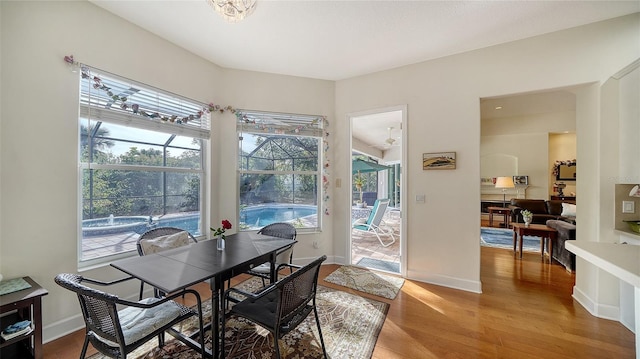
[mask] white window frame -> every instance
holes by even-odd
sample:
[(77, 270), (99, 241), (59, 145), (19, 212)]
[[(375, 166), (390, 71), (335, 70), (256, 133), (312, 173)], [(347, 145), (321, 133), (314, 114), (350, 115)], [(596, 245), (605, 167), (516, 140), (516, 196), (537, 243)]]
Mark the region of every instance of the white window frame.
[[(279, 135), (307, 137), (317, 138), (317, 165), (315, 171), (301, 171), (249, 170), (237, 169), (237, 176), (236, 180), (238, 197), (237, 202), (237, 218), (241, 217), (240, 179), (242, 175), (251, 174), (296, 175), (316, 175), (316, 211), (317, 220), (315, 227), (297, 228), (298, 233), (313, 233), (322, 231), (324, 204), (323, 200), (324, 196), (323, 175), (324, 152), (323, 150), (324, 120), (323, 116), (278, 113), (258, 111), (237, 110), (236, 115), (238, 120), (237, 131), (240, 141), (244, 133), (250, 133), (256, 135)], [(242, 153), (240, 148), (237, 154), (236, 163), (240, 163)]]
[[(199, 224), (202, 229), (201, 237), (206, 237), (208, 222), (207, 196), (209, 189), (208, 153), (210, 137), (210, 116), (207, 105), (103, 71), (81, 65), (82, 71), (80, 82), (80, 92), (78, 128), (78, 204), (78, 268), (86, 270), (119, 259), (138, 255), (136, 250), (129, 250), (91, 259), (83, 259), (82, 243), (83, 239), (82, 227), (83, 215), (83, 172), (87, 169), (98, 169), (174, 173), (192, 173), (200, 176), (199, 211)], [(89, 125), (97, 122), (109, 123), (161, 133), (186, 136), (200, 139), (200, 168), (118, 164), (103, 164), (82, 162), (80, 124)], [(87, 74), (110, 80), (114, 83), (130, 86), (139, 90), (145, 97), (137, 100), (146, 105), (153, 106), (154, 100), (158, 110), (154, 115), (159, 113), (159, 117), (144, 116), (131, 110), (113, 105), (112, 108), (104, 108), (104, 95), (97, 92), (101, 89), (91, 88), (91, 78), (86, 78)], [(186, 117), (187, 114), (191, 114), (198, 109), (196, 116)], [(180, 120), (180, 115), (185, 115), (184, 122), (174, 120)], [(170, 118), (171, 114), (178, 114), (177, 118)]]

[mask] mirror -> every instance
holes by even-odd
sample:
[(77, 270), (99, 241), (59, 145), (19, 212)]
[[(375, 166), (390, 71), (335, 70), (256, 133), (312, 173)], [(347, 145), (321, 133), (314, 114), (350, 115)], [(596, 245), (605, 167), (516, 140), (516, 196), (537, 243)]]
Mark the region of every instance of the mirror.
[(560, 164), (558, 167), (557, 175), (556, 176), (556, 180), (576, 180), (576, 171), (577, 165), (573, 164)]

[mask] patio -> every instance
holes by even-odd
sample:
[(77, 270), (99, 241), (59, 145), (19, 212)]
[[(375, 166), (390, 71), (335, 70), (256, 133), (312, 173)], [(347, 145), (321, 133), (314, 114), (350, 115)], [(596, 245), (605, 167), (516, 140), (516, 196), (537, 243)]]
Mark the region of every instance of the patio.
[[(375, 234), (371, 233), (367, 233), (360, 231), (352, 231), (352, 264), (356, 265), (364, 258), (370, 258), (392, 263), (400, 263), (400, 216), (392, 211), (388, 211), (383, 218), (384, 223), (393, 230), (394, 235), (397, 241), (388, 247), (383, 247), (378, 240)], [(386, 239), (382, 237), (384, 241)]]

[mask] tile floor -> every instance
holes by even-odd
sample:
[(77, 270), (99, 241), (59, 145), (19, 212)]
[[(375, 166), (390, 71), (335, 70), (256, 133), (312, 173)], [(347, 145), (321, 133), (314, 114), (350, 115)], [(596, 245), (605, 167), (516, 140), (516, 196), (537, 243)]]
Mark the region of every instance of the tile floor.
[[(384, 220), (385, 224), (393, 230), (396, 242), (387, 247), (383, 247), (378, 240), (375, 234), (371, 233), (367, 233), (360, 231), (352, 231), (352, 263), (357, 264), (363, 257), (367, 257), (396, 263), (400, 263), (400, 219), (398, 213), (385, 214)], [(380, 236), (385, 243), (389, 240), (387, 236)]]

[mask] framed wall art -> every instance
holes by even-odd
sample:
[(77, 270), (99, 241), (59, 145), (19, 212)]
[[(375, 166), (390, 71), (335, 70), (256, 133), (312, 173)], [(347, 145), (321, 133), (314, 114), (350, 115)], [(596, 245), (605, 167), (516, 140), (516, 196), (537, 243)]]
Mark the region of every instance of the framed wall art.
[(450, 170), (456, 168), (456, 152), (440, 152), (436, 153), (423, 153), (423, 170)]
[(513, 181), (515, 185), (528, 185), (528, 176), (513, 176)]

